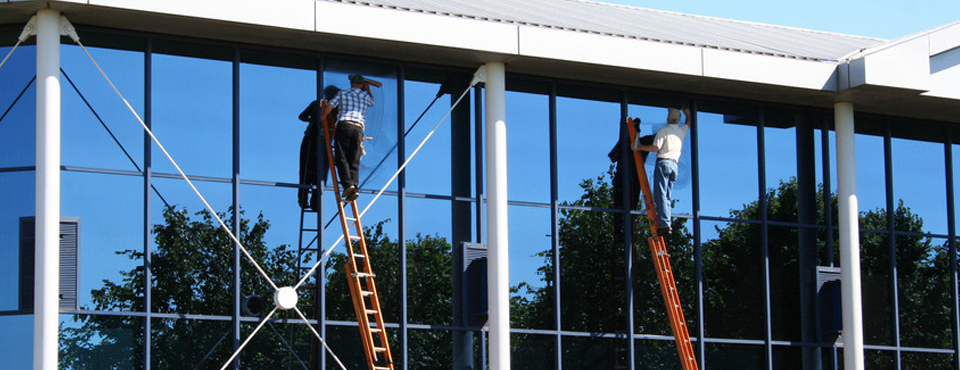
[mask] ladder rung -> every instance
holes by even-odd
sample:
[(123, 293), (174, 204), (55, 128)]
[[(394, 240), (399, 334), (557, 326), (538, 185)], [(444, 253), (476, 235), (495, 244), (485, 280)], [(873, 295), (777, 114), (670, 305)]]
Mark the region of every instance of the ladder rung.
[(378, 334), (383, 332), (383, 330), (381, 329), (376, 328), (372, 328), (369, 330), (373, 333)]
[(366, 258), (366, 256), (362, 254), (358, 253), (354, 253), (353, 257), (354, 256), (356, 258)]
[(377, 352), (386, 352), (387, 350), (386, 348), (382, 347), (374, 347), (374, 350)]
[(374, 366), (374, 370), (392, 370), (392, 368), (388, 367)]
[(359, 240), (361, 239), (360, 236), (355, 236), (351, 235), (348, 237), (352, 240)]
[(373, 315), (379, 313), (379, 311), (370, 309), (365, 309), (365, 313), (369, 315)]
[(365, 297), (368, 296), (372, 296), (373, 294), (373, 292), (369, 291), (361, 291), (361, 295)]
[(354, 221), (358, 220), (356, 218), (344, 216), (344, 219), (348, 221)]
[(300, 230), (302, 231), (300, 232), (317, 232), (318, 230), (319, 229), (311, 228), (304, 228)]
[(359, 272), (356, 272), (351, 275), (354, 277), (364, 278), (371, 277), (375, 277), (375, 274)]

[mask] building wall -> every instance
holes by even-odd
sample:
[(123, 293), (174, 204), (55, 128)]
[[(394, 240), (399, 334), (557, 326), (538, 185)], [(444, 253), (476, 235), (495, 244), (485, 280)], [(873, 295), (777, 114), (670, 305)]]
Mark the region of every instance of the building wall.
[[(668, 243), (688, 323), (704, 368), (797, 368), (805, 348), (822, 348), (819, 358), (829, 365), (840, 352), (829, 337), (805, 338), (799, 324), (816, 313), (799, 301), (800, 249), (816, 249), (816, 266), (836, 265), (835, 218), (831, 217), (836, 186), (832, 112), (796, 106), (775, 105), (578, 82), (509, 75), (507, 102), (511, 286), (517, 287), (512, 313), (516, 367), (606, 368), (632, 358), (638, 369), (653, 363), (676, 367), (676, 355), (645, 244), (646, 224), (638, 208), (626, 249), (615, 236), (614, 215), (629, 211), (612, 203), (614, 166), (607, 156), (619, 138), (622, 114), (642, 118), (642, 134), (650, 134), (665, 123), (666, 108), (689, 104), (696, 112), (696, 126), (686, 141), (674, 196), (677, 219)], [(330, 84), (346, 88), (346, 74), (360, 73), (385, 83), (373, 92), (378, 104), (369, 112), (360, 204), (365, 205), (441, 118), (460, 91), (449, 91), (430, 106), (445, 79), (472, 75), (471, 70), (177, 38), (81, 29), (95, 58), (216, 211), (231, 217), (231, 207), (244, 211), (246, 241), (278, 283), (293, 284), (295, 252), (301, 242), (301, 211), (296, 201), (301, 142), (305, 126), (296, 116)], [(80, 309), (62, 311), (61, 362), (64, 368), (101, 368), (111, 364), (127, 368), (171, 368), (223, 362), (231, 352), (233, 308), (247, 296), (268, 294), (264, 282), (244, 260), (235, 277), (230, 242), (213, 235), (215, 227), (183, 227), (163, 207), (172, 206), (193, 222), (204, 221), (201, 203), (77, 46), (64, 45), (62, 214), (81, 219)], [(949, 125), (858, 115), (857, 147), (867, 353), (867, 363), (901, 368), (945, 367), (956, 361), (955, 279), (955, 224), (952, 181), (956, 152)], [(454, 326), (450, 262), (454, 202), (471, 204), (473, 241), (484, 242), (482, 189), (472, 189), (470, 198), (453, 198), (451, 163), (455, 163), (451, 122), (445, 122), (363, 220), (383, 263), (378, 281), (402, 367), (452, 366), (451, 333), (478, 328)], [(15, 314), (17, 239), (15, 221), (33, 213), (34, 120), (32, 88), (11, 105), (32, 75), (33, 49), (24, 46), (1, 72), (0, 108), (13, 107), (0, 125), (0, 182), (5, 190), (0, 207), (0, 298), (0, 323), (20, 333), (3, 340), (10, 359), (31, 334), (27, 316)], [(303, 291), (302, 307), (320, 320), (325, 338), (346, 363), (360, 363), (352, 312), (345, 304), (343, 275), (334, 256), (319, 297)], [(277, 321), (241, 357), (247, 366), (280, 366), (311, 358), (305, 327)], [(324, 193), (322, 217), (306, 214), (306, 225), (326, 224), (335, 211), (329, 187)], [(471, 124), (471, 174), (477, 174), (479, 142), (475, 112)], [(633, 350), (618, 358), (616, 333), (631, 328)], [(340, 233), (335, 224), (320, 234), (320, 246), (329, 247)], [(143, 252), (151, 256), (151, 290), (144, 290)], [(252, 331), (257, 316), (243, 315), (241, 340)], [(240, 297), (232, 294), (233, 279), (241, 280)], [(473, 94), (461, 104), (478, 104)], [(280, 337), (296, 350), (293, 357)], [(29, 361), (10, 366), (27, 369)]]

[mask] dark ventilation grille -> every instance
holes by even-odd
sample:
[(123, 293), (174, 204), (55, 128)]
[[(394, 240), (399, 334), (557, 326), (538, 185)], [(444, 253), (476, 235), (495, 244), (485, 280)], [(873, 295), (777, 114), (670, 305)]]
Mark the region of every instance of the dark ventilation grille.
[(487, 257), (488, 251), (486, 245), (471, 243), (463, 243), (464, 268), (463, 287), (463, 306), (466, 310), (464, 320), (466, 325), (471, 326), (481, 326), (486, 323), (488, 316), (487, 285)]
[[(60, 309), (78, 309), (79, 228), (79, 218), (63, 218), (60, 224), (60, 277), (59, 281), (60, 289)], [(33, 313), (34, 309), (35, 263), (35, 217), (24, 217), (20, 219), (19, 304), (19, 311), (23, 313)]]

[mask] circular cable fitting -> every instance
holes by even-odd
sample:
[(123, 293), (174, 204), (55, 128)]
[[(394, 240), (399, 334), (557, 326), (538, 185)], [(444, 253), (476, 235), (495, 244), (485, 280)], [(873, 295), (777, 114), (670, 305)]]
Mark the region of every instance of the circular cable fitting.
[(274, 294), (274, 300), (277, 307), (283, 310), (288, 310), (295, 307), (298, 300), (298, 296), (296, 290), (292, 287), (286, 286), (278, 289)]

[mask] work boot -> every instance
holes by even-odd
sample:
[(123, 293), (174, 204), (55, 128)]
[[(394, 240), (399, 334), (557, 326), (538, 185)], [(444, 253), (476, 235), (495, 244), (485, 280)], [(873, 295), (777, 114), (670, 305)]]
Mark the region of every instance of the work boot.
[(353, 185), (349, 185), (343, 192), (342, 197), (346, 202), (352, 202), (359, 196), (357, 188)]
[(659, 227), (657, 231), (658, 236), (661, 236), (665, 237), (670, 234), (672, 230), (668, 227)]

